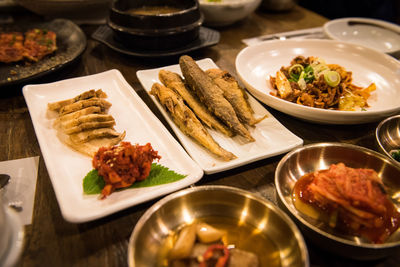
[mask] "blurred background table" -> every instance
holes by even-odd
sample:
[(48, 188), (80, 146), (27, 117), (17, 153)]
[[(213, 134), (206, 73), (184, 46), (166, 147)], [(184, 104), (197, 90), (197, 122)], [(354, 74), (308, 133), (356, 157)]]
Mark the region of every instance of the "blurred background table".
[[(25, 227), (25, 243), (18, 266), (127, 266), (127, 250), (129, 238), (136, 223), (141, 216), (157, 199), (128, 209), (96, 221), (80, 224), (72, 224), (65, 221), (62, 217), (41, 153), (27, 107), (21, 92), (24, 84), (0, 88), (0, 161), (36, 156), (40, 158), (32, 224)], [(235, 76), (235, 58), (239, 51), (246, 46), (240, 40), (262, 35), (322, 26), (328, 19), (296, 5), (293, 10), (286, 12), (270, 12), (260, 9), (244, 20), (230, 26), (219, 28), (221, 39), (217, 45), (190, 53), (194, 59), (212, 58), (220, 68), (228, 70)], [(119, 69), (124, 77), (162, 122), (167, 125), (165, 121), (143, 89), (136, 76), (137, 70), (159, 67), (178, 63), (178, 57), (146, 59), (131, 57), (116, 52), (89, 37), (98, 27), (94, 25), (82, 25), (81, 27), (87, 36), (88, 44), (84, 53), (71, 65), (33, 81), (30, 83), (46, 83), (74, 77), (89, 75), (112, 69)], [(305, 122), (266, 107), (285, 127), (304, 140), (304, 144), (320, 142), (343, 142), (362, 146), (375, 150), (379, 150), (373, 134), (377, 123), (345, 126), (329, 125), (319, 125)], [(216, 184), (232, 186), (248, 190), (276, 203), (274, 180), (275, 169), (282, 156), (280, 155), (228, 171), (212, 175), (205, 175), (196, 185)], [(400, 254), (381, 260), (369, 262), (360, 262), (347, 259), (322, 251), (308, 242), (308, 246), (311, 266), (399, 266)], [(23, 21), (40, 20), (41, 18), (25, 12), (12, 13), (15, 20)]]

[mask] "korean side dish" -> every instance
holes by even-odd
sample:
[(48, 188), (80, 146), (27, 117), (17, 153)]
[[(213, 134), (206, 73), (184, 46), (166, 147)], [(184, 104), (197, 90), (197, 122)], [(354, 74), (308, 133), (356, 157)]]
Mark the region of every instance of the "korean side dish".
[(229, 137), (236, 135), (241, 136), (245, 142), (252, 142), (256, 140), (250, 134), (248, 127), (252, 127), (264, 118), (256, 119), (253, 114), (254, 112), (247, 100), (248, 96), (244, 90), (228, 72), (217, 69), (210, 69), (204, 72), (190, 56), (182, 56), (179, 61), (180, 67), (183, 75), (183, 79), (179, 74), (165, 70), (161, 70), (158, 75), (161, 83), (154, 83), (151, 89), (150, 93), (155, 96), (171, 115), (173, 120), (182, 131), (187, 135), (191, 137), (213, 154), (223, 160), (227, 161), (237, 158), (234, 154), (226, 150), (219, 145), (208, 132), (207, 127), (216, 130)]
[(42, 29), (32, 29), (25, 32), (0, 32), (0, 62), (7, 63), (17, 62), (21, 61), (26, 60), (30, 62), (36, 62), (57, 50), (56, 35), (53, 31)]
[(193, 222), (179, 227), (168, 235), (163, 243), (159, 256), (159, 266), (168, 267), (178, 267), (182, 266), (203, 267), (213, 266), (224, 267), (234, 267), (281, 266), (280, 257), (278, 249), (272, 241), (249, 224), (240, 224), (234, 219), (222, 217), (208, 217), (201, 219), (197, 219)]
[(397, 230), (400, 224), (400, 214), (386, 192), (385, 187), (378, 175), (374, 170), (361, 168), (351, 168), (342, 163), (333, 164), (326, 170), (322, 170), (307, 174), (300, 178), (295, 184), (293, 194), (293, 200), (296, 208), (303, 213), (311, 217), (322, 221), (338, 233), (362, 237), (369, 242), (378, 244), (383, 243), (391, 234)]
[(148, 143), (142, 146), (137, 144), (133, 145), (129, 142), (121, 142), (119, 146), (101, 147), (94, 156), (92, 162), (94, 168), (98, 170), (98, 174), (104, 178), (105, 185), (101, 193), (101, 199), (103, 199), (112, 193), (116, 189), (130, 187), (134, 182), (146, 179), (149, 175), (151, 167), (153, 161), (162, 158), (158, 154), (158, 152), (153, 149), (150, 143)]
[(48, 104), (48, 110), (56, 112), (57, 116), (53, 123), (53, 127), (57, 130), (57, 135), (60, 140), (77, 151), (91, 157), (97, 152), (100, 147), (106, 147), (118, 144), (125, 136), (125, 130), (122, 134), (118, 132), (113, 128), (116, 123), (112, 115), (108, 114), (108, 110), (112, 104), (106, 100), (107, 96), (101, 89), (86, 91), (78, 95), (73, 98), (59, 101)]
[(346, 71), (344, 67), (336, 64), (327, 64), (323, 59), (316, 57), (309, 57), (297, 56), (290, 62), (290, 66), (283, 66), (277, 72), (275, 77), (270, 76), (270, 81), (271, 85), (276, 91), (273, 95), (288, 101), (302, 105), (316, 108), (349, 111), (353, 111), (366, 110), (369, 106), (367, 101), (372, 92), (376, 90), (376, 86), (373, 82), (365, 88), (354, 85), (352, 79), (352, 72)]

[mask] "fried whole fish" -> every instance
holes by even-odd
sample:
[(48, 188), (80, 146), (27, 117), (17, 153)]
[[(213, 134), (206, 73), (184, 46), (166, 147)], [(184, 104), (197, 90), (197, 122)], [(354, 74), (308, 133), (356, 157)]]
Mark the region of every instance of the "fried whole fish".
[(236, 133), (244, 137), (249, 142), (255, 141), (254, 139), (246, 128), (239, 120), (236, 115), (235, 111), (232, 106), (224, 96), (222, 89), (218, 87), (215, 83), (197, 64), (190, 56), (185, 55), (180, 57), (179, 62), (182, 73), (187, 83), (196, 93), (201, 101), (219, 118)]
[(190, 108), (185, 104), (182, 98), (173, 90), (158, 83), (154, 83), (151, 89), (150, 93), (155, 96), (171, 115), (174, 121), (183, 132), (197, 141), (201, 145), (208, 149), (211, 152), (222, 159), (227, 161), (237, 158), (234, 154), (222, 148), (212, 137), (207, 130), (203, 125), (197, 118)]
[(196, 96), (190, 91), (189, 91), (184, 82), (179, 74), (166, 70), (160, 70), (159, 74), (159, 78), (162, 83), (167, 87), (171, 89), (176, 91), (193, 111), (196, 115), (205, 125), (209, 127), (217, 130), (230, 137), (233, 137), (233, 132), (227, 127), (219, 121), (213, 115), (202, 102), (200, 102)]
[(257, 119), (253, 116), (254, 112), (250, 105), (248, 101), (248, 96), (244, 89), (240, 87), (238, 83), (234, 77), (228, 72), (220, 69), (209, 69), (205, 71), (213, 80), (223, 91), (224, 96), (230, 103), (234, 109), (239, 120), (243, 123), (248, 124), (252, 126), (259, 122), (267, 116)]

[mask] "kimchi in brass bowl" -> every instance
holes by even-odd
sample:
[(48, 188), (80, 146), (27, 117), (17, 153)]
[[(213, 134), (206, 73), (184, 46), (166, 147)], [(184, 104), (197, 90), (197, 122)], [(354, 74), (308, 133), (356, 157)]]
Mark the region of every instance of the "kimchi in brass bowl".
[[(382, 258), (399, 252), (400, 244), (400, 228), (395, 231), (382, 243), (376, 243), (363, 236), (353, 232), (351, 234), (330, 226), (326, 221), (307, 212), (305, 208), (299, 205), (298, 199), (293, 195), (295, 186), (299, 179), (305, 175), (314, 172), (329, 169), (332, 164), (344, 163), (348, 167), (355, 169), (365, 168), (374, 170), (377, 174), (375, 182), (384, 183), (379, 188), (384, 188), (389, 200), (394, 204), (393, 212), (400, 212), (400, 167), (395, 164), (383, 155), (369, 149), (353, 145), (341, 143), (319, 143), (305, 146), (294, 150), (284, 156), (278, 165), (275, 174), (275, 180), (278, 196), (280, 206), (291, 215), (306, 237), (321, 248), (345, 257), (361, 260), (369, 260)], [(361, 186), (357, 187), (357, 185), (352, 185), (355, 190), (359, 190)], [(342, 212), (351, 208), (342, 208)], [(370, 203), (377, 202), (373, 198)]]
[[(280, 209), (268, 201), (245, 190), (224, 186), (197, 186), (176, 192), (160, 200), (147, 210), (137, 223), (130, 238), (128, 249), (128, 262), (130, 267), (167, 266), (165, 262), (165, 255), (172, 254), (168, 251), (169, 237), (182, 226), (191, 225), (200, 221), (210, 224), (220, 230), (226, 231), (229, 249), (238, 249), (250, 251), (258, 256), (259, 264), (251, 266), (309, 267), (307, 248), (301, 234), (294, 222)], [(244, 267), (250, 265), (236, 262), (236, 266)], [(185, 238), (183, 243), (187, 244), (190, 238)], [(232, 265), (234, 260), (232, 256), (229, 260)], [(183, 266), (194, 266), (187, 262)]]

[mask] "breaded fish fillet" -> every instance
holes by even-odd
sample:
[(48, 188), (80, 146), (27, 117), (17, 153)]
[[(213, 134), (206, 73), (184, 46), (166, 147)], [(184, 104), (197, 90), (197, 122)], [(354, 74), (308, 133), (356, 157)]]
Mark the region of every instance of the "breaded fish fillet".
[(71, 142), (75, 143), (76, 144), (80, 144), (97, 138), (110, 137), (112, 138), (115, 137), (125, 136), (125, 131), (121, 134), (117, 132), (112, 128), (98, 128), (96, 129), (92, 129), (84, 131), (69, 135)]
[[(66, 129), (81, 125), (85, 123), (94, 122), (115, 122), (114, 118), (111, 115), (107, 114), (87, 114), (89, 115), (84, 115), (74, 119), (68, 120), (61, 122), (61, 128)], [(102, 127), (97, 127), (100, 128)]]
[(58, 131), (58, 135), (59, 139), (74, 149), (79, 152), (87, 155), (91, 157), (93, 157), (95, 153), (99, 150), (100, 147), (107, 147), (116, 145), (125, 138), (125, 132), (124, 132), (118, 136), (114, 137), (112, 137), (96, 138), (86, 142), (77, 144), (71, 141), (70, 136), (62, 133)]
[(197, 118), (193, 112), (188, 108), (181, 97), (173, 90), (158, 83), (154, 83), (152, 87), (150, 93), (155, 96), (171, 115), (174, 121), (183, 132), (187, 135), (193, 138), (200, 144), (206, 148), (211, 152), (227, 162), (237, 157), (230, 152), (222, 148), (212, 137), (207, 130), (203, 125)]
[(183, 75), (187, 83), (196, 93), (202, 102), (219, 118), (235, 132), (250, 141), (255, 141), (254, 139), (246, 128), (239, 120), (236, 115), (235, 111), (230, 103), (224, 98), (222, 89), (218, 87), (215, 83), (197, 64), (191, 57), (185, 55), (180, 57), (179, 63)]
[(159, 74), (159, 78), (162, 83), (167, 87), (171, 89), (176, 91), (193, 111), (196, 115), (205, 125), (209, 127), (217, 130), (230, 137), (234, 135), (231, 130), (219, 121), (213, 115), (202, 102), (200, 102), (196, 96), (185, 86), (184, 82), (179, 74), (171, 72), (167, 70), (160, 70)]
[(55, 121), (54, 120), (54, 125), (56, 125), (59, 123), (70, 120), (76, 119), (82, 116), (84, 116), (90, 114), (99, 114), (103, 113), (103, 112), (99, 106), (91, 106), (80, 110), (57, 117)]
[(223, 91), (224, 96), (230, 103), (234, 109), (238, 118), (242, 122), (250, 125), (254, 125), (260, 121), (265, 118), (257, 119), (253, 116), (254, 112), (248, 102), (248, 97), (246, 92), (241, 88), (236, 80), (229, 72), (218, 69), (210, 69), (205, 71), (213, 80)]
[(48, 103), (48, 109), (51, 110), (55, 110), (57, 111), (63, 107), (70, 104), (77, 102), (81, 100), (92, 98), (94, 97), (99, 98), (105, 98), (108, 96), (100, 89), (96, 90), (92, 89), (93, 90), (86, 91), (83, 93), (73, 98), (65, 100), (55, 102), (51, 103)]
[(102, 98), (93, 98), (95, 97), (88, 99), (80, 100), (71, 104), (64, 106), (59, 110), (59, 114), (62, 115), (74, 112), (90, 106), (96, 106), (100, 107), (102, 111), (106, 111), (107, 109), (111, 107), (111, 103)]

